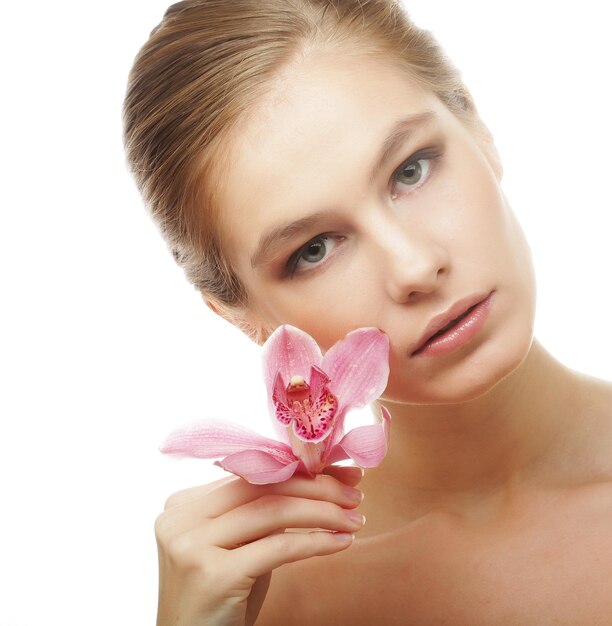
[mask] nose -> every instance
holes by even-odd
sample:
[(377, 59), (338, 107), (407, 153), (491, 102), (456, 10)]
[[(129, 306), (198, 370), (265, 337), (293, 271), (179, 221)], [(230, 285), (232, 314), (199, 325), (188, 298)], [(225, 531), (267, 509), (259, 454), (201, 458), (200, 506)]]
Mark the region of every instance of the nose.
[(440, 287), (450, 270), (450, 259), (447, 248), (438, 240), (430, 235), (412, 228), (408, 229), (400, 227), (396, 224), (380, 244), (383, 272), (387, 293), (395, 302), (402, 303), (415, 302), (425, 295), (433, 292)]

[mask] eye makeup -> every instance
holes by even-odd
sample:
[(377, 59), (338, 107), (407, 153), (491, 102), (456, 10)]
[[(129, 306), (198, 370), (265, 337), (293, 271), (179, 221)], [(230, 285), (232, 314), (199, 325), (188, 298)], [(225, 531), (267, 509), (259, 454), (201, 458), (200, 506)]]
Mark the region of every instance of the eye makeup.
[[(413, 154), (394, 170), (389, 182), (389, 192), (392, 200), (412, 194), (427, 183), (433, 174), (438, 160), (442, 153), (439, 149), (427, 148)], [(310, 274), (326, 263), (331, 253), (327, 252), (329, 241), (335, 239), (345, 239), (341, 236), (325, 233), (321, 233), (307, 241), (293, 252), (284, 264), (283, 277), (291, 278), (299, 274)], [(397, 180), (408, 171), (419, 173), (420, 177), (416, 184), (408, 187), (407, 192), (400, 188), (407, 184)], [(305, 253), (309, 252), (311, 256), (318, 256), (323, 250), (327, 253), (316, 262), (310, 262), (303, 259)], [(302, 269), (297, 266), (302, 259), (313, 269)], [(340, 245), (337, 241), (334, 248)], [(425, 168), (421, 163), (426, 163)]]
[[(311, 239), (295, 251), (286, 262), (284, 272), (285, 276), (291, 277), (297, 273), (305, 273), (315, 271), (315, 269), (303, 270), (297, 270), (297, 265), (304, 253), (309, 252), (313, 255), (315, 255), (322, 250), (326, 251), (325, 257), (323, 257), (319, 263), (312, 263), (313, 268), (317, 268), (324, 264), (331, 253), (327, 252), (328, 245), (331, 240), (337, 239), (341, 241), (346, 238), (338, 235), (326, 234), (321, 234)], [(336, 241), (335, 247), (339, 245)]]
[[(416, 184), (408, 187), (407, 192), (409, 194), (414, 193), (414, 191), (427, 183), (431, 177), (434, 169), (441, 154), (439, 150), (428, 148), (412, 155), (399, 166), (394, 172), (390, 180), (390, 193), (393, 200), (399, 195), (405, 195), (405, 192), (399, 194), (395, 192), (399, 185), (406, 184), (398, 180), (410, 167), (416, 166), (413, 171), (419, 173), (420, 177)], [(419, 164), (423, 161), (427, 163), (424, 174), (422, 173), (424, 168)]]

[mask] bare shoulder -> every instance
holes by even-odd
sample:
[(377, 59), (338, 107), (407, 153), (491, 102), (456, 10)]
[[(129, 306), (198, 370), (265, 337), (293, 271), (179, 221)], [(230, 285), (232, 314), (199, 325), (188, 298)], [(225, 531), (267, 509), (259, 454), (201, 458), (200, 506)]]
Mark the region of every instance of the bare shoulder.
[(593, 482), (612, 480), (612, 382), (579, 373), (575, 373), (578, 384), (575, 389), (575, 404), (573, 408), (575, 420), (575, 426), (572, 430), (572, 438), (571, 443), (566, 442), (565, 457), (573, 462), (585, 465), (584, 469), (592, 472), (591, 478)]
[(256, 626), (341, 626), (383, 623), (392, 626), (403, 624), (450, 623), (464, 625), (553, 623), (608, 623), (612, 610), (612, 596), (609, 582), (612, 578), (612, 523), (612, 382), (576, 373), (571, 411), (575, 418), (568, 436), (561, 439), (546, 486), (525, 494), (515, 512), (484, 526), (460, 522), (455, 514), (432, 513), (410, 521), (397, 531), (365, 538), (358, 534), (355, 544), (340, 553), (286, 564), (273, 572), (270, 587)]
[(572, 372), (579, 384), (581, 389), (583, 389), (594, 406), (607, 406), (612, 409), (612, 381), (610, 381), (579, 372), (574, 371)]
[[(339, 608), (336, 601), (345, 582), (342, 565), (345, 561), (345, 554), (355, 548), (351, 546), (346, 550), (335, 554), (310, 558), (284, 565), (273, 571), (269, 589), (255, 626), (305, 626), (313, 624), (325, 624), (334, 622), (334, 614)], [(338, 615), (336, 624), (342, 624), (343, 615)], [(333, 589), (332, 597), (328, 592)]]

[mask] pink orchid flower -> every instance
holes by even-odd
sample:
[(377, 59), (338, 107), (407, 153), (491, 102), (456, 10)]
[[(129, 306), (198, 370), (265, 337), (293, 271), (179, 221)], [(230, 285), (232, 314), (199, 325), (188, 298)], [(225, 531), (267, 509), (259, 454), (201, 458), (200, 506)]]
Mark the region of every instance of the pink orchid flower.
[(349, 458), (363, 468), (377, 467), (386, 454), (389, 436), (390, 414), (383, 406), (381, 423), (357, 427), (344, 434), (345, 416), (349, 410), (363, 406), (379, 397), (386, 387), (389, 371), (388, 359), (389, 345), (387, 336), (376, 328), (360, 328), (349, 333), (329, 349), (324, 356), (313, 338), (300, 329), (284, 324), (275, 330), (263, 346), (264, 375), (270, 406), (280, 441), (264, 437), (241, 426), (217, 420), (198, 423), (175, 431), (167, 438), (161, 449), (162, 453), (204, 458), (225, 457), (214, 464), (255, 484), (264, 484), (284, 481), (297, 473), (313, 477), (327, 466)]

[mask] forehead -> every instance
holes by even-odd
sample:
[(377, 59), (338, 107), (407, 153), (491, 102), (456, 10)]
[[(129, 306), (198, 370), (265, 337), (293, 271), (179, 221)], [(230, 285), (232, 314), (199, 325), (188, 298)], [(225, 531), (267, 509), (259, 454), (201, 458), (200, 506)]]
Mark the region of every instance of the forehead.
[(351, 201), (349, 195), (367, 193), (370, 168), (390, 127), (400, 119), (429, 110), (443, 119), (451, 114), (434, 95), (424, 90), (400, 66), (370, 57), (343, 56), (319, 53), (285, 69), (275, 83), (269, 96), (257, 108), (230, 143), (228, 165), (220, 192), (220, 235), (227, 256), (239, 272), (247, 270), (247, 258), (256, 246), (259, 236), (281, 223), (326, 208), (333, 209)]

